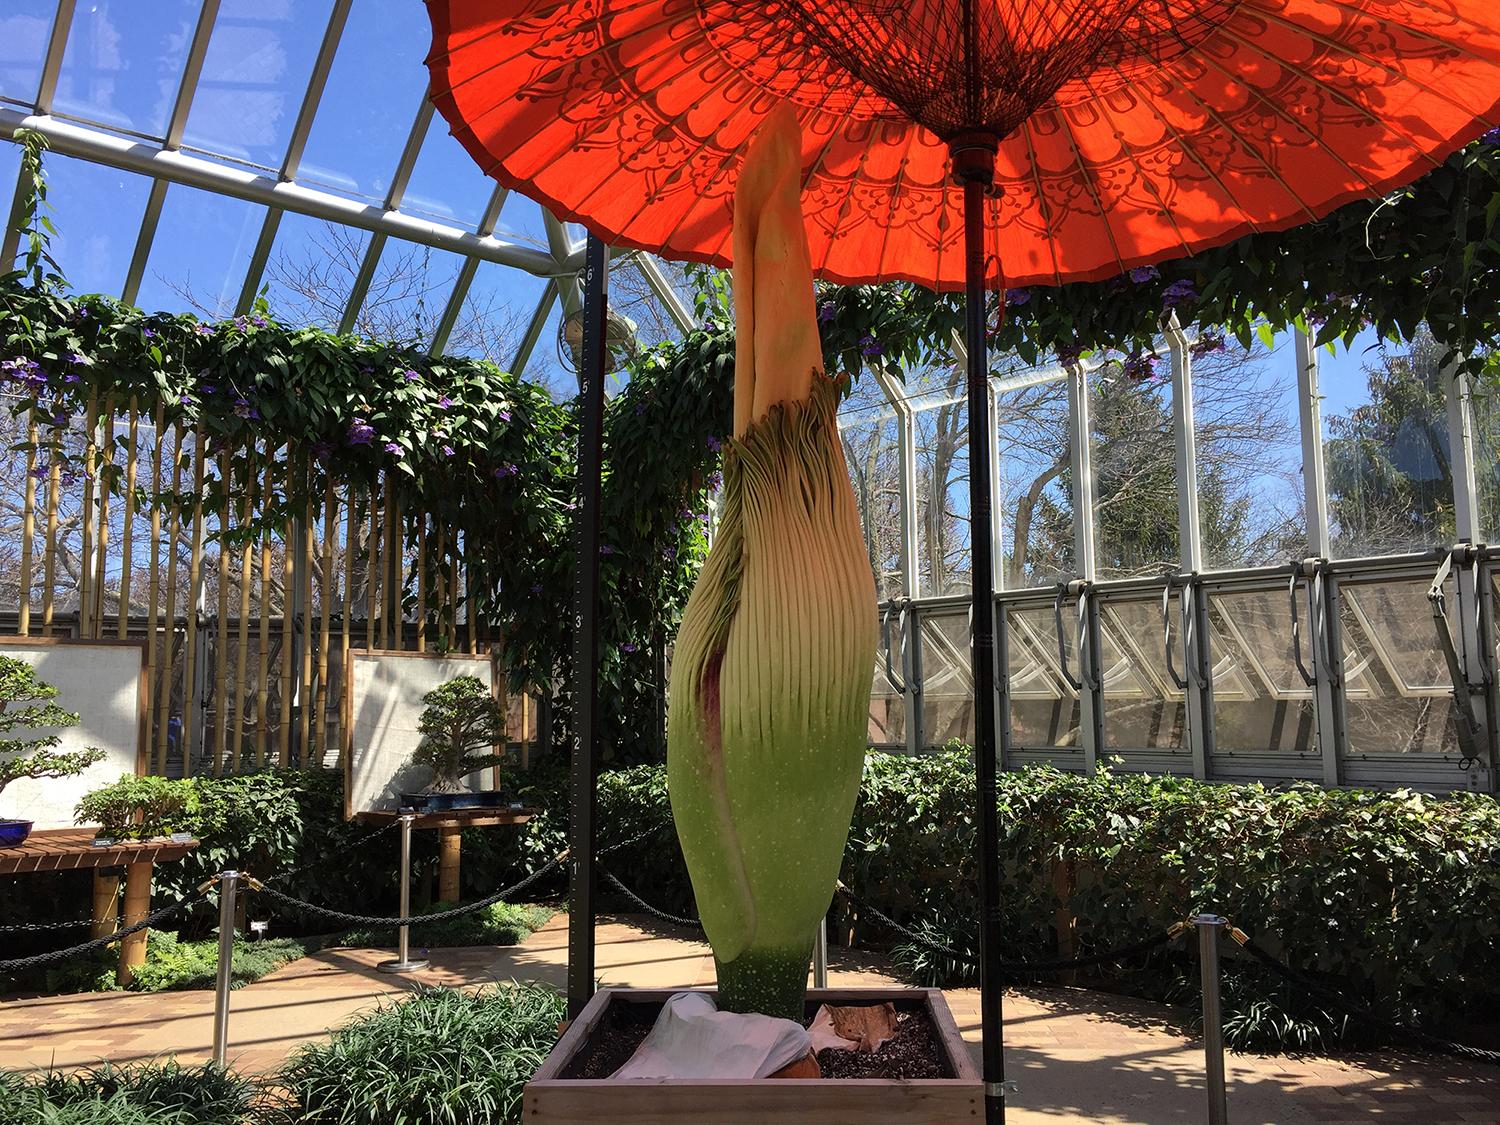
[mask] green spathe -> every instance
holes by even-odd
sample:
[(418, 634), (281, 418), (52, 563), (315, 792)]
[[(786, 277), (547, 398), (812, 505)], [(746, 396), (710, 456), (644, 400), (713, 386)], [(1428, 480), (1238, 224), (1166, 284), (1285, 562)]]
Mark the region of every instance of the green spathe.
[(718, 535), (685, 613), (673, 660), (668, 746), (669, 795), (702, 920), (719, 967), (720, 1008), (800, 1018), (813, 931), (831, 901), (860, 779), (866, 743), (868, 689), (875, 656), (876, 622), (873, 581), (835, 422), (838, 385), (819, 375), (807, 400), (774, 406), (726, 448), (724, 502)]

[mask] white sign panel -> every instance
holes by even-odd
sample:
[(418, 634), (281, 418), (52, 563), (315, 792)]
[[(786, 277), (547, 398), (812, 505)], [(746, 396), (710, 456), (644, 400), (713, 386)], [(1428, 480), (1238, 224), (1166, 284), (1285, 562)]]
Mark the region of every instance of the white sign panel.
[[(418, 727), (424, 707), (424, 694), (459, 676), (475, 676), (494, 689), (492, 668), (489, 656), (423, 654), (387, 651), (363, 652), (351, 651), (348, 673), (346, 771), (346, 816), (372, 812), (393, 812), (399, 807), (401, 794), (421, 792), (432, 778), (429, 769), (411, 765), (411, 758), (422, 739)], [(466, 779), (467, 787), (474, 791), (488, 788), (489, 770)]]
[(18, 727), (9, 737), (23, 739), (49, 733), (60, 736), (59, 753), (95, 747), (105, 753), (104, 759), (80, 774), (68, 777), (15, 781), (0, 793), (0, 818), (32, 820), (35, 830), (74, 827), (74, 807), (86, 793), (139, 772), (143, 721), (143, 647), (137, 643), (69, 642), (41, 643), (33, 638), (0, 641), (0, 655), (23, 660), (35, 667), (38, 679), (59, 689), (54, 702), (64, 710), (79, 714), (80, 722), (72, 727), (39, 729), (34, 734)]

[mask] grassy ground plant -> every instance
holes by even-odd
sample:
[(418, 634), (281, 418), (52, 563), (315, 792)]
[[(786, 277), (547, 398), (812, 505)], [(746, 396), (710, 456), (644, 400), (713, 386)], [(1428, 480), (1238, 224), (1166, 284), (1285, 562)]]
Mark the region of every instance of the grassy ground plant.
[(7, 1125), (248, 1125), (261, 1119), (265, 1106), (258, 1083), (213, 1064), (186, 1066), (172, 1061), (115, 1066), (109, 1064), (72, 1073), (54, 1072), (34, 1075), (0, 1072), (0, 1120)]

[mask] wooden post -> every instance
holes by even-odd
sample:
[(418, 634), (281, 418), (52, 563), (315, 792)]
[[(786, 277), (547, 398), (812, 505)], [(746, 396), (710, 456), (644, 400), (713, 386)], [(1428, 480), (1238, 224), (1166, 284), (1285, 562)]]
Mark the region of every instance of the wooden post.
[(462, 828), (455, 826), (441, 828), (439, 840), (439, 901), (457, 904), (460, 900), (460, 879)]
[[(149, 860), (127, 864), (123, 924), (127, 928), (145, 918), (150, 911), (152, 864)], [(133, 979), (135, 970), (145, 963), (148, 930), (142, 930), (123, 939), (120, 944), (117, 983), (126, 988)]]
[(90, 936), (93, 940), (113, 934), (119, 927), (119, 904), (118, 899), (121, 879), (119, 867), (96, 867), (93, 871), (93, 895)]
[(33, 542), (35, 531), (35, 521), (37, 486), (36, 474), (37, 464), (38, 429), (33, 411), (28, 423), (26, 474), (24, 482), (18, 623), (18, 634), (24, 637), (30, 633), (31, 600), (33, 580)]

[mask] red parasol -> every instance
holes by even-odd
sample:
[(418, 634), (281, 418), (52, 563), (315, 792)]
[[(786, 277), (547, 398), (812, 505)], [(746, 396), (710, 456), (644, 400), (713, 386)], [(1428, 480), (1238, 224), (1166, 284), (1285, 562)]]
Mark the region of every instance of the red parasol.
[(732, 192), (744, 143), (776, 101), (792, 102), (803, 125), (806, 212), (815, 272), (842, 283), (903, 279), (952, 289), (963, 285), (962, 194), (950, 175), (950, 143), (966, 131), (989, 133), (996, 144), (994, 229), (1008, 282), (1019, 285), (1095, 279), (1263, 230), (1307, 222), (1350, 200), (1380, 195), (1430, 169), (1500, 116), (1500, 5), (1468, 0), (978, 0), (974, 43), (981, 85), (971, 107), (962, 96), (966, 58), (961, 0), (429, 0), (435, 35), (430, 64), (434, 102), (482, 169), (616, 244), (728, 265)]
[[(729, 264), (734, 189), (747, 140), (775, 107), (790, 104), (803, 126), (803, 203), (815, 272), (842, 283), (897, 279), (965, 291), (970, 433), (989, 432), (984, 320), (985, 283), (1042, 284), (1101, 278), (1263, 230), (1292, 226), (1413, 180), (1500, 119), (1500, 5), (1490, 0), (428, 0), (435, 34), (430, 63), (433, 100), (482, 169), (612, 242), (680, 258)], [(987, 441), (971, 444), (972, 593), (986, 1122), (1003, 1121), (994, 625)], [(580, 828), (574, 854), (591, 855), (591, 828)], [(1224, 1119), (1220, 1082), (1209, 1120)], [(580, 562), (596, 564), (586, 530)], [(985, 255), (986, 221), (996, 250)], [(592, 684), (591, 660), (579, 672)]]

